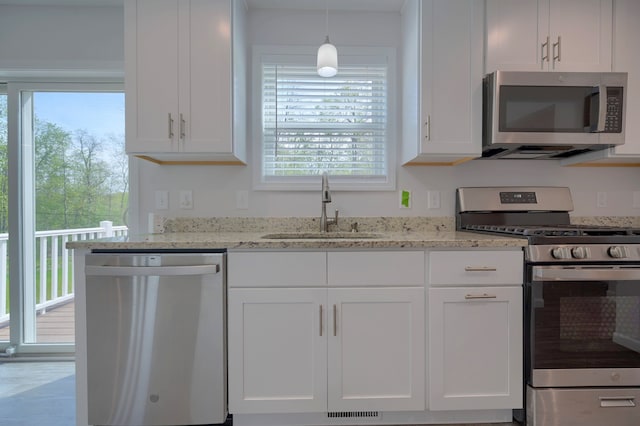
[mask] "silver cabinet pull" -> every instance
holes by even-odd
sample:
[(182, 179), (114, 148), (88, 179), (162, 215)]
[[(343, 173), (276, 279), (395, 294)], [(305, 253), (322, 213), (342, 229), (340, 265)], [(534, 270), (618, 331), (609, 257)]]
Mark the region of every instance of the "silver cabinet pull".
[(556, 61), (559, 62), (561, 61), (561, 36), (558, 36), (557, 41), (557, 42), (553, 44), (553, 56), (554, 66)]
[(496, 295), (492, 295), (485, 293), (478, 295), (469, 294), (465, 295), (465, 299), (467, 300), (480, 299), (496, 299), (497, 297)]
[(173, 126), (174, 121), (171, 113), (168, 113), (168, 133), (169, 139), (173, 139), (174, 135)]
[(466, 272), (496, 272), (498, 268), (493, 267), (483, 266), (467, 266), (464, 268)]
[(542, 43), (541, 48), (541, 60), (544, 64), (544, 60), (545, 61), (549, 62), (549, 42), (550, 38), (548, 35), (545, 43)]
[(180, 113), (180, 139), (182, 139), (184, 140), (186, 135), (185, 131), (186, 123), (182, 113)]
[(320, 323), (319, 330), (319, 334), (322, 338), (323, 334), (323, 305), (319, 305), (319, 325)]
[(635, 398), (632, 396), (622, 396), (618, 397), (599, 397), (601, 407), (636, 407)]
[(427, 140), (431, 140), (431, 122), (430, 115), (428, 115), (425, 124), (426, 128), (426, 132), (425, 139)]
[(337, 307), (334, 303), (333, 308), (333, 336), (337, 336)]

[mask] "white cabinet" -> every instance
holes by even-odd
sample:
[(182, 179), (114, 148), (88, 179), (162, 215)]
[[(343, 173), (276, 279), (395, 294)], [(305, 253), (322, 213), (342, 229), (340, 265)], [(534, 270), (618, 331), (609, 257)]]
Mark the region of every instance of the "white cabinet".
[[(229, 410), (235, 414), (290, 413), (367, 410), (406, 411), (423, 410), (425, 406), (425, 312), (424, 279), (418, 287), (405, 286), (401, 273), (385, 286), (351, 287), (348, 283), (355, 272), (345, 272), (344, 265), (351, 259), (364, 260), (366, 252), (265, 252), (229, 252)], [(296, 267), (283, 273), (287, 288), (279, 287), (278, 278), (263, 277), (274, 286), (266, 289), (260, 282), (259, 274), (246, 274), (247, 269), (265, 271), (254, 260), (263, 254), (269, 260), (260, 264), (284, 265), (297, 262)], [(422, 252), (387, 252), (392, 257), (418, 260), (417, 264), (409, 264), (410, 281), (419, 270), (424, 277), (424, 256)], [(309, 279), (308, 272), (317, 268), (320, 255), (324, 255), (328, 274)], [(381, 252), (373, 252), (369, 263), (375, 269), (386, 269), (374, 263)], [(328, 280), (326, 275), (341, 278)], [(296, 278), (303, 284), (295, 286)], [(335, 273), (332, 262), (337, 260)], [(274, 268), (272, 272), (275, 277), (279, 275)]]
[(474, 251), (433, 251), (428, 254), (430, 275), (428, 300), (429, 348), (428, 354), (429, 410), (515, 409), (523, 406), (523, 336), (522, 307), (523, 257), (521, 251)]
[(429, 164), (452, 165), (480, 156), (481, 151), (482, 81), (483, 45), (482, 41), (483, 27), (482, 3), (471, 0), (408, 0), (402, 9), (403, 53), (403, 141), (401, 159), (403, 164)]
[(485, 71), (489, 73), (496, 70), (523, 71), (611, 71), (612, 15), (612, 0), (486, 0), (486, 56)]
[(293, 288), (281, 289), (260, 289), (234, 288), (229, 290), (228, 338), (229, 346), (229, 411), (235, 413), (324, 412), (327, 406), (327, 362), (326, 289)]
[(430, 396), (429, 409), (434, 410), (508, 409), (522, 407), (522, 287), (489, 287), (431, 288), (429, 292), (429, 382)]
[(233, 121), (244, 118), (244, 88), (245, 56), (242, 28), (244, 16), (242, 7), (229, 0), (136, 0), (125, 2), (125, 42), (126, 140), (127, 152), (160, 163), (186, 162), (196, 160), (200, 162), (223, 162), (242, 163), (245, 159), (243, 130), (234, 127)]
[(333, 316), (330, 322), (328, 357), (328, 411), (376, 410), (385, 411), (424, 410), (424, 369), (424, 335), (425, 331), (424, 288), (395, 287), (391, 288), (332, 288), (328, 290), (328, 306)]
[(625, 96), (626, 106), (625, 144), (606, 150), (569, 158), (563, 164), (585, 163), (583, 165), (640, 166), (640, 120), (636, 119), (640, 116), (640, 56), (638, 52), (638, 40), (640, 40), (640, 2), (636, 0), (615, 0), (614, 16), (613, 71), (628, 73), (627, 92)]

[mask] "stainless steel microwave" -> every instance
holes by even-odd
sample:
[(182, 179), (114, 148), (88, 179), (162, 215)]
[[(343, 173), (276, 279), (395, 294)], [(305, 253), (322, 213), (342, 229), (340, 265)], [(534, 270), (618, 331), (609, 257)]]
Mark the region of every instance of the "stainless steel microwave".
[(485, 76), (483, 87), (483, 158), (526, 159), (560, 159), (587, 152), (601, 150), (624, 143), (625, 137), (625, 114), (627, 73), (609, 72), (539, 72), (497, 71)]

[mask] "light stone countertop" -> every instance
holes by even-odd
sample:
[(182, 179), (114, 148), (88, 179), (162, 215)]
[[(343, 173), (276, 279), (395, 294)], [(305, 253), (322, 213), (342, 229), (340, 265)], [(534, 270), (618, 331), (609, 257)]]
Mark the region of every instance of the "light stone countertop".
[(406, 231), (404, 232), (376, 232), (376, 238), (345, 238), (342, 232), (340, 238), (330, 239), (267, 239), (263, 238), (268, 232), (176, 232), (160, 234), (152, 234), (81, 241), (67, 243), (67, 249), (114, 250), (220, 249), (236, 250), (249, 249), (359, 249), (458, 248), (484, 247), (491, 248), (525, 247), (528, 241), (523, 238), (514, 238), (455, 231)]
[[(511, 237), (455, 231), (455, 221), (453, 217), (341, 217), (338, 228), (332, 226), (331, 231), (336, 232), (343, 238), (301, 239), (264, 239), (265, 234), (276, 233), (317, 233), (319, 225), (318, 217), (292, 217), (284, 218), (262, 217), (240, 217), (170, 218), (156, 217), (161, 232), (155, 234), (144, 234), (121, 237), (68, 242), (66, 247), (72, 249), (109, 250), (142, 250), (221, 249), (235, 250), (250, 249), (340, 249), (465, 248), (478, 247), (495, 248), (524, 247), (528, 244), (525, 238)], [(640, 227), (640, 217), (571, 217), (571, 223), (578, 224), (630, 227)], [(348, 238), (351, 226), (356, 223), (360, 232), (377, 234), (378, 238)]]

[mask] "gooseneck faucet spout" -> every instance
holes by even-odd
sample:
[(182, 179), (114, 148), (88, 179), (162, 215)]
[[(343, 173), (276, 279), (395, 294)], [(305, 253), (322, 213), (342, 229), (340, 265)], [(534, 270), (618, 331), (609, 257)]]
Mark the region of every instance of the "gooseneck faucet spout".
[(320, 228), (320, 232), (328, 232), (328, 228), (331, 223), (337, 225), (338, 221), (338, 210), (335, 211), (335, 219), (328, 219), (326, 212), (326, 205), (331, 202), (331, 195), (329, 187), (328, 179), (328, 175), (325, 171), (322, 175), (321, 207)]

